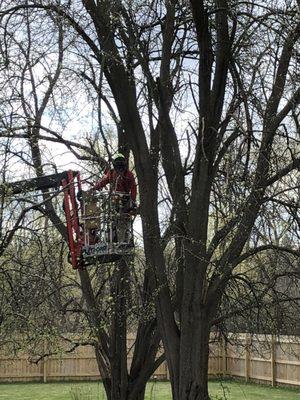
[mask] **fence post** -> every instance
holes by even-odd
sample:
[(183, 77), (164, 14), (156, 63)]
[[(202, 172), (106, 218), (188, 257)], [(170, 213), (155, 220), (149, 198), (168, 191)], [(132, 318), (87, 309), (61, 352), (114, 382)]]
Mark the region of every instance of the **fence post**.
[(47, 383), (47, 361), (46, 356), (43, 360), (43, 382), (46, 383)]
[(220, 376), (222, 372), (222, 350), (223, 346), (222, 343), (222, 339), (221, 341), (219, 337), (218, 342), (218, 375)]
[[(43, 383), (47, 383), (47, 357), (45, 356), (43, 358), (43, 362), (42, 366), (43, 370)], [(44, 352), (44, 356), (45, 355), (47, 351), (47, 344), (45, 340), (44, 345), (44, 350), (43, 348)]]
[(271, 340), (271, 378), (271, 383), (274, 388), (276, 385), (276, 342), (275, 335), (272, 335)]
[(227, 372), (227, 368), (226, 351), (226, 342), (224, 337), (222, 337), (222, 373), (223, 377), (225, 377)]
[(248, 382), (250, 377), (250, 361), (251, 357), (250, 350), (250, 338), (248, 333), (246, 333), (245, 338), (245, 381)]
[(164, 364), (165, 362), (165, 367), (166, 371), (165, 372), (165, 376), (167, 381), (170, 381), (170, 375), (167, 362), (165, 360)]

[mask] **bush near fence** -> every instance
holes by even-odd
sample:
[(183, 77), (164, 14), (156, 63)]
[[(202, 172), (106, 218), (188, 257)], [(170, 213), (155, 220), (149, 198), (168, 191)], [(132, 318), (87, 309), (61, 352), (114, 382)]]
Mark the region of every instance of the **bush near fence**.
[[(247, 334), (240, 334), (234, 336), (234, 345), (224, 341), (214, 341), (211, 345), (209, 364), (209, 372), (210, 376), (236, 377), (243, 378), (247, 381), (253, 380), (268, 383), (274, 386), (278, 384), (300, 386), (300, 338), (265, 336), (259, 335), (251, 336)], [(0, 356), (0, 382), (30, 382), (39, 381), (46, 382), (76, 380), (99, 380), (100, 377), (93, 348), (89, 346), (77, 348), (73, 353), (63, 354), (59, 356), (52, 356), (44, 359), (37, 364), (30, 363), (26, 354), (16, 357)], [(168, 380), (169, 376), (167, 366), (165, 362), (155, 372), (154, 377), (159, 380)], [(128, 349), (132, 346), (134, 339), (131, 335), (128, 339)], [(129, 352), (128, 363), (130, 365), (132, 352)]]

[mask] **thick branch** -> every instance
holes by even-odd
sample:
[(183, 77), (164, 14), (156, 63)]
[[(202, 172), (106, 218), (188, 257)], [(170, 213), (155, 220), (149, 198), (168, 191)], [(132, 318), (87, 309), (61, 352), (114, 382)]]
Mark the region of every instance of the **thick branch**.
[(259, 253), (264, 251), (271, 250), (287, 253), (297, 257), (300, 257), (300, 249), (296, 250), (288, 247), (275, 245), (273, 244), (267, 244), (269, 245), (265, 245), (259, 246), (244, 253), (239, 257), (233, 261), (233, 265), (237, 266), (238, 265), (242, 262), (251, 257), (258, 254)]
[(295, 169), (300, 169), (300, 158), (296, 158), (298, 159), (295, 159), (288, 165), (284, 168), (279, 171), (274, 175), (267, 180), (266, 182), (266, 186), (269, 186), (273, 184), (279, 180), (283, 177), (287, 175), (292, 171)]

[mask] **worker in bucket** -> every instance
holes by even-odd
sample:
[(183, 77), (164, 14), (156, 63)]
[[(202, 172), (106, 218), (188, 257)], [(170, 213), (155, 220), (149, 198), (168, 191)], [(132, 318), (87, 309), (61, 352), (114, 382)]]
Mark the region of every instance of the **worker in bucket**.
[(121, 244), (129, 244), (129, 235), (131, 220), (131, 215), (136, 214), (136, 205), (137, 187), (133, 173), (129, 170), (127, 161), (124, 155), (120, 153), (116, 153), (112, 158), (113, 169), (108, 170), (101, 179), (97, 181), (92, 189), (93, 191), (101, 189), (109, 185), (110, 187), (110, 192), (112, 196), (119, 193), (123, 193), (123, 196), (117, 196), (118, 200), (115, 203), (116, 210), (118, 213), (118, 217), (116, 223), (116, 233), (117, 237), (113, 239)]
[(132, 172), (128, 170), (127, 162), (124, 155), (120, 153), (118, 153), (113, 156), (112, 160), (113, 164), (113, 169), (107, 171), (103, 177), (98, 181), (96, 183), (93, 188), (95, 190), (100, 190), (105, 187), (109, 184), (112, 192), (120, 192), (130, 194), (131, 200), (134, 207), (136, 205), (137, 187), (134, 176)]

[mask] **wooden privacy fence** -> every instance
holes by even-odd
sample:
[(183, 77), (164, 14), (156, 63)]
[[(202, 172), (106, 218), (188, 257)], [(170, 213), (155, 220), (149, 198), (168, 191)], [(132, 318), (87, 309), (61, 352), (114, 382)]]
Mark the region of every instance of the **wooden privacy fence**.
[(242, 377), (247, 381), (252, 380), (270, 383), (273, 387), (278, 384), (300, 386), (300, 337), (295, 337), (279, 336), (281, 337), (258, 335), (252, 336), (246, 334), (238, 336), (238, 343), (223, 345), (224, 349), (223, 354), (223, 370), (225, 374), (234, 377)]
[[(269, 383), (273, 385), (280, 384), (300, 386), (300, 338), (281, 337), (279, 338), (256, 335), (252, 336), (245, 334), (240, 334), (234, 338), (234, 344), (226, 343), (225, 340), (211, 343), (209, 366), (209, 372), (210, 376), (237, 377), (243, 378), (247, 381), (254, 380)], [(83, 380), (96, 380), (100, 379), (94, 352), (92, 347), (78, 347), (74, 353), (48, 357), (36, 364), (30, 363), (26, 354), (16, 357), (0, 356), (0, 382), (37, 381), (47, 382), (52, 381)], [(169, 379), (166, 363), (163, 363), (154, 374), (154, 378), (164, 380)], [(128, 337), (128, 349), (134, 340)], [(131, 361), (131, 352), (128, 358), (129, 365)]]

